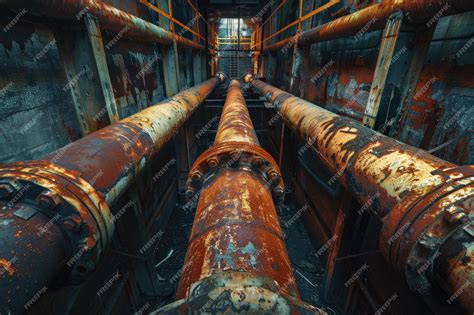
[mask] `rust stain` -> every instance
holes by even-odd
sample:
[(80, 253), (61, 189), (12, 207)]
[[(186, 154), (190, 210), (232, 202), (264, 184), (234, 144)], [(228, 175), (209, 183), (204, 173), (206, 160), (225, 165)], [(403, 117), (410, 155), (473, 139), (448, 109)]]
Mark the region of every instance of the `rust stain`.
[(7, 272), (9, 276), (13, 276), (14, 272), (15, 274), (15, 270), (12, 266), (12, 263), (8, 260), (2, 258), (1, 260), (0, 258), (0, 268), (2, 268)]
[[(264, 176), (257, 171), (241, 168), (237, 165), (229, 164), (212, 174), (212, 179), (208, 180), (200, 193), (184, 267), (176, 295), (177, 299), (184, 298), (192, 284), (221, 272), (244, 272), (275, 281), (281, 289), (282, 293), (295, 297), (299, 295), (276, 212), (271, 190)], [(269, 177), (281, 179), (278, 168), (272, 158), (260, 147), (238, 82), (233, 80), (229, 87), (214, 146), (199, 157), (193, 165), (189, 182), (195, 181), (203, 177), (206, 172), (211, 172), (226, 154), (235, 158), (234, 162), (239, 165), (241, 158), (235, 152), (240, 149), (242, 155), (250, 154), (256, 166), (268, 165), (269, 173), (276, 172)], [(205, 169), (199, 167), (204, 164), (215, 166)]]

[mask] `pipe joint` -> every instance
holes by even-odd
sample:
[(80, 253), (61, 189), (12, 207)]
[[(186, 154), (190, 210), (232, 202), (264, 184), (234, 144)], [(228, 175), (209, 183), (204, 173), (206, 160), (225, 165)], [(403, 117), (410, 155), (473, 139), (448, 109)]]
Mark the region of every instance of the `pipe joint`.
[(45, 161), (35, 161), (26, 163), (4, 164), (0, 170), (0, 187), (10, 187), (9, 194), (4, 194), (0, 200), (4, 205), (1, 209), (6, 212), (12, 212), (13, 216), (27, 221), (38, 213), (45, 215), (51, 219), (44, 225), (36, 226), (34, 230), (30, 228), (26, 230), (17, 225), (18, 231), (11, 232), (34, 237), (48, 237), (49, 231), (53, 225), (58, 227), (68, 239), (66, 243), (72, 245), (64, 250), (68, 255), (66, 276), (62, 278), (65, 283), (76, 284), (80, 282), (95, 268), (102, 253), (108, 245), (113, 234), (114, 226), (111, 213), (102, 196), (86, 181), (76, 172), (69, 171), (58, 166)]
[(192, 284), (188, 290), (186, 297), (171, 304), (165, 306), (151, 314), (167, 314), (190, 313), (194, 314), (235, 313), (249, 313), (298, 314), (325, 314), (327, 313), (296, 298), (290, 296), (283, 292), (281, 292), (275, 282), (271, 279), (259, 276), (252, 273), (227, 271), (214, 274), (197, 282)]
[(191, 199), (197, 193), (217, 174), (220, 169), (238, 169), (251, 172), (260, 176), (261, 179), (265, 181), (268, 188), (272, 193), (273, 198), (275, 202), (282, 202), (284, 198), (284, 185), (282, 176), (278, 165), (269, 153), (259, 146), (245, 142), (224, 142), (214, 146), (206, 151), (197, 159), (193, 165), (188, 179), (186, 185), (186, 192), (191, 192), (186, 196)]
[(249, 72), (250, 73), (246, 73), (243, 77), (242, 80), (243, 78), (244, 83), (249, 83), (254, 79), (254, 75), (253, 74)]
[[(470, 214), (472, 207), (474, 187), (474, 168), (470, 166), (463, 166), (444, 171), (444, 176), (449, 179), (442, 185), (430, 191), (413, 203), (412, 207), (401, 215), (399, 210), (405, 202), (401, 202), (384, 217), (384, 225), (380, 240), (380, 246), (388, 260), (406, 277), (409, 287), (414, 291), (420, 294), (426, 295), (431, 293), (432, 283), (436, 277), (433, 273), (439, 261), (443, 260), (441, 254), (441, 249), (449, 239), (452, 245), (457, 244), (453, 248), (459, 249), (457, 255), (459, 260), (465, 261), (464, 265), (467, 270), (473, 263), (468, 263), (471, 259), (466, 251), (462, 253), (463, 245), (452, 240), (452, 236), (462, 231), (473, 224), (473, 218)], [(447, 281), (447, 277), (440, 282)], [(445, 287), (445, 283), (439, 283)]]
[(221, 83), (226, 82), (224, 81), (228, 78), (226, 74), (222, 72), (219, 72), (215, 74), (215, 77), (219, 78), (221, 82)]

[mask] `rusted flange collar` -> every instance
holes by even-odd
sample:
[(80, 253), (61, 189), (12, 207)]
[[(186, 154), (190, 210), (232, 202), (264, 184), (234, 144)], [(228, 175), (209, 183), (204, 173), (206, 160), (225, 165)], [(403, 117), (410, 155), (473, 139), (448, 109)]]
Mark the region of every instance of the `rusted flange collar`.
[(22, 199), (34, 200), (36, 209), (54, 219), (50, 221), (60, 226), (69, 239), (72, 246), (68, 263), (69, 274), (67, 278), (69, 283), (78, 283), (90, 272), (95, 268), (101, 254), (109, 244), (113, 234), (114, 226), (111, 212), (102, 195), (95, 190), (92, 185), (82, 178), (79, 173), (70, 171), (45, 161), (33, 161), (25, 163), (21, 162), (9, 164), (3, 164), (0, 170), (0, 184), (5, 186), (14, 183), (23, 187), (28, 187), (22, 193), (20, 203)]
[(406, 278), (411, 289), (421, 294), (428, 294), (431, 290), (429, 279), (433, 278), (432, 274), (434, 262), (439, 254), (439, 250), (450, 236), (472, 223), (472, 207), (471, 202), (474, 189), (474, 166), (463, 166), (442, 171), (447, 178), (446, 182), (428, 192), (422, 197), (410, 202), (411, 206), (407, 208), (408, 203), (403, 200), (383, 218), (384, 225), (381, 231), (380, 247), (386, 257)]
[(327, 314), (326, 312), (300, 300), (280, 292), (276, 284), (273, 280), (255, 275), (253, 273), (228, 271), (214, 274), (195, 283), (189, 288), (187, 297), (165, 306), (150, 314), (209, 314), (219, 313), (226, 314), (230, 313), (273, 314)]
[(273, 199), (277, 202), (282, 202), (284, 197), (284, 185), (280, 170), (277, 164), (269, 153), (259, 146), (243, 142), (226, 142), (212, 147), (199, 156), (193, 165), (186, 185), (186, 196), (190, 199), (203, 188), (210, 179), (215, 175), (220, 168), (238, 169), (253, 172), (259, 176), (268, 183), (269, 190), (272, 192)]
[(219, 72), (215, 74), (215, 77), (219, 78), (221, 81), (221, 83), (225, 82), (226, 78), (227, 80), (227, 76), (226, 74), (222, 72)]
[(243, 81), (246, 83), (250, 83), (251, 81), (252, 79), (253, 81), (254, 75), (250, 73), (246, 73), (243, 77)]

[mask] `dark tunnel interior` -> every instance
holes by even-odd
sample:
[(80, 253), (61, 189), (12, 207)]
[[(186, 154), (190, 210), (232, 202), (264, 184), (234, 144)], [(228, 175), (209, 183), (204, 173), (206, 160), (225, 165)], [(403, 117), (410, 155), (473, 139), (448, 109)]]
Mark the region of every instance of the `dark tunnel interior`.
[(0, 315), (27, 314), (355, 314), (474, 314), (474, 21), (473, 0), (0, 0)]

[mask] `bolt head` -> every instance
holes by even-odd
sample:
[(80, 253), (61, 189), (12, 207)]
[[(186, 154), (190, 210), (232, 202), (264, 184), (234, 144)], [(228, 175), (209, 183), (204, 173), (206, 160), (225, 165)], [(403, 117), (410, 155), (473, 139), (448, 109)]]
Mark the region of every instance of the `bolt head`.
[(188, 188), (185, 193), (188, 198), (191, 198), (194, 194), (194, 190), (192, 188)]
[(48, 191), (40, 194), (36, 199), (38, 203), (39, 207), (40, 207), (45, 210), (54, 208), (54, 207), (58, 206), (61, 202), (61, 197), (57, 194), (50, 191)]
[(4, 199), (7, 198), (13, 194), (14, 190), (9, 184), (0, 184), (0, 199)]
[(444, 215), (445, 216), (443, 216), (446, 221), (453, 224), (458, 224), (466, 222), (468, 218), (467, 214), (465, 213), (464, 209), (458, 206), (452, 206), (445, 210)]
[(273, 179), (279, 176), (278, 172), (277, 172), (273, 169), (272, 169), (268, 171), (267, 174), (269, 177)]
[(201, 172), (197, 171), (195, 171), (190, 174), (190, 178), (194, 181), (199, 181), (202, 177), (202, 176)]
[(254, 163), (256, 166), (260, 166), (264, 164), (264, 160), (260, 157), (258, 157), (254, 159)]
[(209, 167), (213, 168), (217, 167), (219, 162), (218, 162), (217, 158), (210, 158), (210, 160), (209, 158), (207, 162), (209, 166)]
[(8, 180), (3, 179), (0, 183), (0, 199), (4, 199), (9, 197), (13, 194), (19, 191), (23, 186), (21, 183), (13, 179), (6, 179)]
[(274, 188), (275, 193), (282, 194), (284, 192), (284, 188), (280, 186), (278, 186)]

